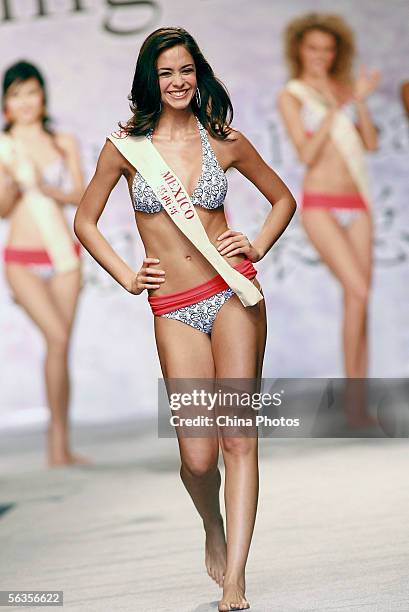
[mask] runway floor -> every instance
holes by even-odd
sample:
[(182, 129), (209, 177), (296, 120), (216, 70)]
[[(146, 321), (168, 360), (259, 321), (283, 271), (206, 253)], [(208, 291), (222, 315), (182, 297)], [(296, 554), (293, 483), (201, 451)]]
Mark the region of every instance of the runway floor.
[[(77, 427), (73, 433), (76, 450), (94, 459), (94, 466), (45, 469), (43, 431), (0, 433), (1, 506), (0, 513), (0, 590), (64, 590), (64, 610), (71, 612), (174, 612), (216, 612), (221, 590), (207, 575), (204, 564), (204, 533), (190, 498), (180, 481), (178, 447), (175, 439), (158, 439), (153, 422)], [(296, 440), (260, 440), (260, 499), (255, 531), (247, 568), (247, 594), (253, 612), (409, 612), (409, 525), (408, 444), (406, 440), (341, 438)]]

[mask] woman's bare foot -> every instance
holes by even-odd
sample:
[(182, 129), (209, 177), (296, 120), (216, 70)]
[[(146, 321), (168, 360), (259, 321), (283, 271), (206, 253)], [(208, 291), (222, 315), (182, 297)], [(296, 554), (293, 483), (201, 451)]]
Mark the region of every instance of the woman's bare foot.
[(48, 467), (52, 468), (55, 467), (59, 467), (69, 465), (69, 461), (68, 456), (64, 453), (49, 453), (48, 458)]
[(375, 418), (370, 415), (357, 415), (348, 417), (348, 425), (350, 429), (364, 429), (376, 426), (378, 422)]
[(379, 424), (376, 418), (366, 411), (366, 407), (361, 409), (359, 407), (356, 409), (346, 409), (346, 418), (349, 429), (356, 429), (356, 430), (373, 427)]
[(88, 458), (78, 454), (70, 453), (68, 454), (69, 462), (70, 464), (83, 465), (88, 465), (92, 464), (92, 461)]
[(219, 612), (225, 612), (233, 610), (246, 610), (250, 608), (250, 605), (244, 594), (245, 590), (244, 581), (236, 582), (224, 583), (223, 588), (223, 596), (218, 605)]
[(221, 515), (214, 523), (210, 524), (204, 525), (206, 534), (205, 555), (205, 562), (208, 574), (221, 588), (223, 585), (224, 574), (226, 569), (226, 561), (227, 553), (223, 519)]
[(48, 467), (57, 467), (69, 465), (87, 465), (93, 463), (87, 458), (73, 453), (69, 450), (70, 446), (69, 437), (67, 426), (64, 422), (58, 421), (50, 422), (48, 429)]
[(92, 464), (92, 461), (85, 457), (71, 453), (65, 453), (59, 454), (54, 453), (49, 455), (48, 460), (48, 467), (58, 467), (70, 465), (87, 465)]

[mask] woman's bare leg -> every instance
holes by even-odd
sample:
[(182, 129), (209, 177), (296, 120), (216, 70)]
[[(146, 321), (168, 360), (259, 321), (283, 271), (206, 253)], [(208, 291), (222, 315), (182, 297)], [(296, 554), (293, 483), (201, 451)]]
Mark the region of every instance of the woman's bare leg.
[(32, 271), (28, 267), (16, 264), (10, 264), (5, 267), (6, 276), (14, 295), (15, 300), (24, 310), (41, 331), (46, 341), (45, 376), (48, 405), (50, 412), (50, 430), (52, 434), (49, 439), (49, 465), (56, 465), (70, 463), (67, 454), (67, 402), (69, 382), (67, 361), (70, 335), (70, 326), (57, 306), (47, 282)]
[[(378, 424), (377, 421), (368, 411), (368, 390), (366, 382), (366, 378), (368, 375), (368, 313), (366, 313), (363, 324), (358, 353), (356, 367), (357, 375), (357, 379), (348, 379), (345, 390), (345, 402), (346, 412), (350, 426), (354, 428), (364, 428)], [(362, 214), (351, 223), (346, 229), (349, 241), (359, 261), (369, 287), (370, 287), (372, 278), (372, 221), (370, 216), (366, 214)]]
[[(362, 214), (356, 219), (346, 228), (347, 236), (359, 262), (361, 270), (363, 271), (368, 287), (370, 287), (372, 278), (372, 247), (373, 235), (371, 217), (366, 214)], [(364, 321), (362, 333), (360, 339), (360, 347), (358, 353), (356, 368), (357, 368), (357, 374), (359, 378), (366, 378), (368, 374), (368, 317), (366, 316)]]
[[(221, 477), (218, 465), (219, 446), (217, 437), (186, 437), (176, 428), (181, 460), (180, 476), (203, 522), (206, 537), (205, 550), (205, 564), (209, 575), (221, 586), (226, 566), (226, 546), (223, 522), (220, 510), (219, 494), (221, 482)], [(159, 317), (155, 317), (155, 335), (159, 358), (164, 378), (214, 378), (215, 371), (209, 336), (182, 322)]]
[[(365, 335), (367, 316), (369, 288), (369, 280), (367, 271), (362, 262), (362, 258), (357, 255), (355, 230), (353, 242), (347, 232), (327, 210), (318, 209), (305, 211), (302, 215), (303, 225), (308, 236), (323, 260), (341, 283), (344, 293), (344, 312), (343, 335), (345, 375), (354, 378), (362, 376), (365, 363), (365, 349), (363, 349), (363, 339)], [(361, 216), (367, 216), (363, 212)], [(359, 225), (356, 229), (359, 233)], [(360, 225), (364, 224), (363, 220)]]
[[(249, 604), (245, 596), (245, 569), (255, 522), (258, 496), (258, 445), (257, 430), (255, 429), (252, 437), (234, 437), (226, 435), (220, 437), (225, 466), (225, 498), (227, 529), (227, 564), (223, 587), (223, 596), (219, 603), (219, 610), (247, 609)], [(212, 345), (217, 379), (237, 378), (250, 380), (238, 382), (239, 387), (250, 392), (259, 388), (266, 337), (266, 317), (264, 300), (253, 307), (244, 308), (235, 295), (222, 307), (217, 316), (212, 330)]]
[[(51, 297), (66, 326), (70, 339), (81, 287), (81, 272), (77, 270), (61, 274), (56, 274), (48, 282)], [(67, 362), (68, 358), (68, 352), (66, 355), (66, 362), (60, 382), (61, 384), (57, 387), (52, 383), (53, 379), (59, 377), (53, 366), (53, 363), (49, 363), (46, 372), (47, 387), (49, 394), (49, 401), (50, 405), (56, 402), (60, 405), (63, 416), (63, 433), (65, 441), (64, 451), (67, 458), (70, 463), (88, 463), (88, 460), (71, 452), (69, 437), (69, 416), (70, 386), (69, 371)], [(49, 430), (49, 441), (51, 448), (59, 436), (59, 425), (51, 422)], [(53, 393), (58, 393), (58, 397), (52, 398)]]

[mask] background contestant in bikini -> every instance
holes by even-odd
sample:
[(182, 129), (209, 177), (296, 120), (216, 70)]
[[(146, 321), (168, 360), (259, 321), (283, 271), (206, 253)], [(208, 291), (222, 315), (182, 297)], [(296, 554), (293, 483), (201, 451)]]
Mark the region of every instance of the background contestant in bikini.
[(380, 77), (378, 71), (370, 72), (362, 67), (357, 78), (352, 77), (352, 63), (355, 51), (353, 32), (340, 16), (314, 13), (299, 17), (288, 24), (285, 33), (285, 50), (292, 77), (279, 96), (279, 108), (289, 135), (306, 170), (304, 175), (301, 217), (305, 231), (324, 262), (341, 284), (344, 296), (343, 337), (344, 369), (346, 377), (365, 378), (368, 373), (368, 349), (367, 326), (368, 303), (372, 271), (372, 216), (369, 186), (365, 163), (365, 150), (374, 151), (378, 145), (378, 137), (365, 100), (377, 87)]
[(21, 306), (45, 339), (46, 349), (44, 368), (47, 402), (50, 413), (48, 436), (48, 465), (53, 466), (76, 463), (87, 461), (72, 452), (69, 439), (69, 416), (70, 382), (68, 359), (70, 339), (81, 285), (80, 248), (64, 215), (63, 207), (67, 204), (78, 204), (83, 194), (84, 182), (77, 142), (71, 134), (57, 132), (51, 129), (47, 111), (46, 88), (44, 78), (37, 67), (23, 60), (14, 64), (7, 69), (3, 77), (3, 108), (5, 123), (3, 132), (0, 136), (0, 216), (6, 217), (9, 223), (9, 230), (3, 255), (5, 275), (16, 303)]

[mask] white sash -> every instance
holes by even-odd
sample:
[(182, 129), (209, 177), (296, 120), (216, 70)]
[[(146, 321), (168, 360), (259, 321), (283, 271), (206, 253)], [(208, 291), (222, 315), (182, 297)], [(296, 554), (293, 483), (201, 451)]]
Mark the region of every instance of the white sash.
[[(371, 207), (371, 201), (369, 189), (369, 181), (366, 162), (365, 151), (360, 137), (353, 123), (346, 113), (339, 109), (336, 113), (330, 131), (331, 137), (342, 156), (354, 181), (357, 186), (360, 193), (367, 203), (368, 207)], [(324, 98), (319, 93), (299, 79), (292, 79), (286, 85), (286, 89), (312, 110), (320, 119), (324, 118), (328, 111), (328, 107)]]
[(153, 144), (145, 136), (133, 137), (120, 132), (116, 132), (107, 137), (121, 153), (141, 174), (153, 190), (171, 219), (183, 233), (211, 264), (238, 296), (244, 306), (252, 306), (264, 298), (262, 294), (250, 280), (233, 268), (229, 264), (220, 254), (217, 249), (210, 241), (195, 209), (181, 181), (168, 166)]
[(13, 176), (22, 192), (21, 205), (25, 207), (35, 222), (40, 232), (51, 261), (57, 272), (67, 272), (78, 268), (80, 263), (73, 246), (73, 239), (58, 209), (58, 204), (51, 198), (42, 193), (37, 186), (37, 180), (34, 165), (26, 155), (21, 145), (5, 134), (0, 137), (0, 160)]

